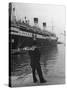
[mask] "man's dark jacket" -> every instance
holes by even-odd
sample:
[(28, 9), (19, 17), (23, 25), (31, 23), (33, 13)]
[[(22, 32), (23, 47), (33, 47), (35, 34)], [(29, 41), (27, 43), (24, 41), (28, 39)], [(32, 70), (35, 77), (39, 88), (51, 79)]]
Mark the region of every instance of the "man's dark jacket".
[(31, 65), (38, 65), (36, 64), (40, 63), (40, 50), (38, 48), (34, 48), (36, 49), (32, 51), (31, 49), (29, 52), (29, 53), (31, 60)]

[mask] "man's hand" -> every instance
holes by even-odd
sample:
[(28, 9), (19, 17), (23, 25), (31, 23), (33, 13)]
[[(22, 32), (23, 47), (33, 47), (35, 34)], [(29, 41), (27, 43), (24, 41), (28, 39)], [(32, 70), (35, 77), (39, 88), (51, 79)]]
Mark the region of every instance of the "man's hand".
[(26, 47), (22, 49), (26, 51), (32, 50), (32, 51), (36, 48), (34, 47)]
[(25, 51), (30, 49), (28, 48), (30, 47), (24, 47), (23, 50), (25, 50)]

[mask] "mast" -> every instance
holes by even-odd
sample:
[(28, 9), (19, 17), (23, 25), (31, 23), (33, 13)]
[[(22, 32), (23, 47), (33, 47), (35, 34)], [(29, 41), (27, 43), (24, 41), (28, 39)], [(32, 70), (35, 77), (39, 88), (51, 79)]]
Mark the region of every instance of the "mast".
[(9, 29), (11, 25), (11, 19), (12, 7), (12, 3), (9, 3)]
[(52, 20), (52, 33), (54, 29), (53, 22), (53, 18)]
[(54, 32), (54, 26), (55, 28), (54, 23), (53, 19), (52, 18), (52, 32)]

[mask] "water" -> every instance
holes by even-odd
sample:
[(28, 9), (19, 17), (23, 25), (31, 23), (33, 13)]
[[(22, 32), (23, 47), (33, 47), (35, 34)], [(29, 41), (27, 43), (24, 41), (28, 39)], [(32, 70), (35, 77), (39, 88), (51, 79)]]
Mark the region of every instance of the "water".
[[(65, 81), (64, 82), (65, 78), (65, 48), (64, 44), (58, 44), (57, 47), (47, 48), (41, 48), (41, 58), (40, 62), (42, 69), (43, 73), (46, 77), (50, 83), (48, 84), (51, 84), (51, 81), (53, 85), (55, 82), (55, 85), (57, 81), (57, 85), (59, 83), (64, 83)], [(30, 73), (31, 73), (30, 61), (30, 57), (29, 57), (28, 53), (24, 55), (23, 54), (19, 55), (16, 55), (12, 56), (12, 61), (11, 59), (12, 63), (11, 61), (12, 67), (12, 75), (17, 75), (26, 74), (26, 75)]]

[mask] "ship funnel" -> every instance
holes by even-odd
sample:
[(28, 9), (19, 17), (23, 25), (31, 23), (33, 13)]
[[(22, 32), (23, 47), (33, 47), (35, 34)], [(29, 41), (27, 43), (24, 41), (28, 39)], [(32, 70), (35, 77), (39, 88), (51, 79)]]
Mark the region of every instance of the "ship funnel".
[(47, 28), (46, 27), (46, 22), (43, 22), (43, 29)]
[(38, 24), (38, 18), (34, 18), (34, 25), (37, 26)]
[(12, 12), (12, 20), (14, 24), (16, 21), (15, 11), (15, 7), (13, 7)]

